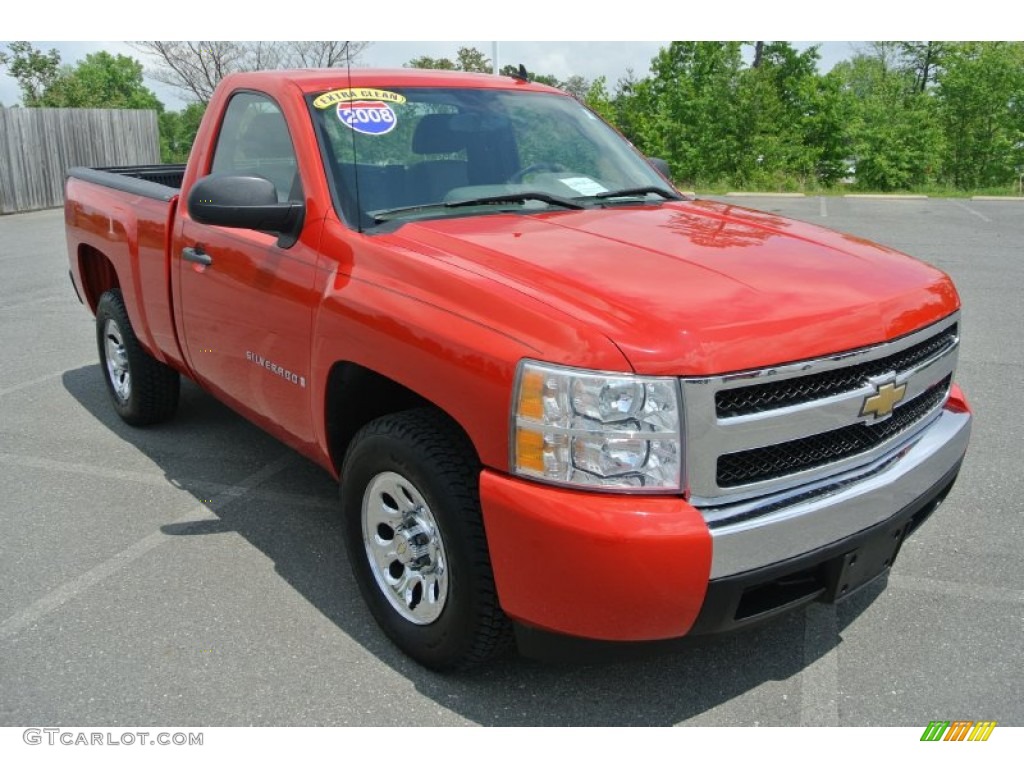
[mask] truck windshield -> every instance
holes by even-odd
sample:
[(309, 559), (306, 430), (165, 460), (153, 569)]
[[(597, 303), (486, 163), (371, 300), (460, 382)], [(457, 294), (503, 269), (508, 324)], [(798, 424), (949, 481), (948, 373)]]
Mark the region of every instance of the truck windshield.
[(355, 88), (324, 92), (310, 97), (310, 109), (321, 140), (328, 175), (333, 181), (342, 216), (351, 224), (368, 229), (388, 222), (504, 211), (534, 212), (674, 199), (680, 196), (629, 144), (586, 108), (568, 96), (525, 91), (457, 88)]

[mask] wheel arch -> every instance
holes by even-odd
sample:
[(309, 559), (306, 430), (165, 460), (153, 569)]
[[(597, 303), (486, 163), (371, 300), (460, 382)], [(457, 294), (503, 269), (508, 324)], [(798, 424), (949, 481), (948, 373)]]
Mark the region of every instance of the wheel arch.
[(93, 246), (86, 244), (81, 244), (78, 249), (78, 263), (84, 296), (82, 297), (95, 316), (100, 298), (107, 291), (121, 288), (121, 284), (115, 267), (110, 259), (101, 251)]
[(417, 392), (383, 374), (351, 361), (339, 361), (333, 365), (328, 376), (325, 392), (324, 429), (331, 463), (336, 473), (340, 474), (347, 450), (357, 432), (366, 424), (381, 416), (417, 408), (430, 408), (442, 414), (464, 435), (468, 444), (477, 452), (467, 430), (447, 411)]

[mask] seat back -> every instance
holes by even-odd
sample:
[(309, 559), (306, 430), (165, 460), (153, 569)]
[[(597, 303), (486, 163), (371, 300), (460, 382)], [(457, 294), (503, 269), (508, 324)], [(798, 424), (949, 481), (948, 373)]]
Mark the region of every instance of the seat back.
[[(409, 189), (408, 199), (410, 204), (441, 202), (453, 188), (468, 185), (468, 166), (466, 160), (448, 157), (424, 160), (410, 165), (407, 172), (407, 181)], [(446, 155), (465, 154), (466, 144), (466, 134), (452, 130), (452, 120), (455, 115), (446, 113), (424, 115), (417, 125), (412, 138), (412, 152), (418, 155)]]
[(296, 157), (283, 116), (278, 112), (251, 115), (241, 135), (239, 142), (239, 168), (263, 177), (271, 181), (277, 191), (279, 201), (283, 202), (289, 200), (295, 194), (298, 176)]

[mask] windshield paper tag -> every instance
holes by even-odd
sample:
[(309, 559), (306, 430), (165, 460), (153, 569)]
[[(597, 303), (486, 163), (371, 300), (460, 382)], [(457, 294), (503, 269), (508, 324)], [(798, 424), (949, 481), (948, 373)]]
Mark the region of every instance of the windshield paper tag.
[(606, 188), (596, 181), (588, 177), (573, 177), (569, 178), (558, 178), (560, 182), (579, 194), (585, 196), (593, 196), (608, 191)]
[(335, 106), (339, 120), (354, 131), (368, 135), (383, 135), (393, 130), (397, 124), (397, 117), (391, 105), (406, 103), (406, 98), (400, 94), (371, 88), (337, 89), (321, 95), (314, 100), (313, 105), (320, 110)]

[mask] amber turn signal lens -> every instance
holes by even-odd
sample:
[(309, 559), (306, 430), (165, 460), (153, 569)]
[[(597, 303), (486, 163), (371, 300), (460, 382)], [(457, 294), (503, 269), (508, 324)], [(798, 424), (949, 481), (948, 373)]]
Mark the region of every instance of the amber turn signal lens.
[(527, 370), (523, 373), (520, 383), (518, 408), (517, 413), (519, 417), (537, 421), (543, 420), (543, 395), (545, 376), (543, 372), (535, 370)]
[(516, 456), (518, 469), (540, 473), (544, 472), (544, 439), (541, 433), (531, 430), (519, 428), (516, 434)]

